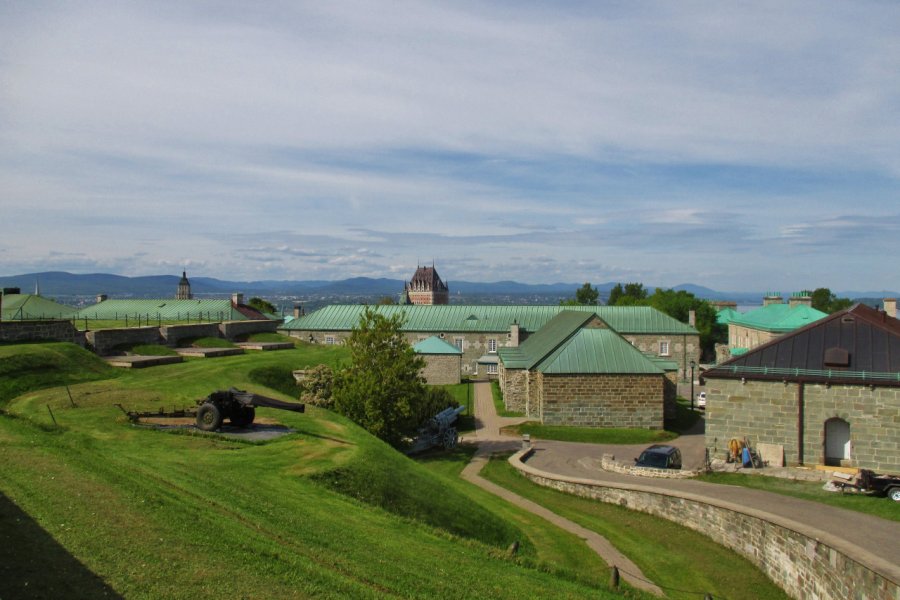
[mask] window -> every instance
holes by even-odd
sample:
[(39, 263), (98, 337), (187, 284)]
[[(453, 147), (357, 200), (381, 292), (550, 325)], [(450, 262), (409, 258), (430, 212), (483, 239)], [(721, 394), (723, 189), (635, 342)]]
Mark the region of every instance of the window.
[(497, 340), (492, 338), (488, 340), (488, 352), (491, 353), (496, 353), (497, 349)]
[(489, 363), (488, 365), (487, 363), (487, 373), (496, 375), (498, 372), (498, 365)]
[(454, 345), (461, 351), (465, 350), (464, 349), (464, 338), (455, 338), (454, 341)]
[(667, 356), (670, 354), (669, 349), (669, 341), (660, 341), (659, 346), (659, 356)]
[(325, 344), (328, 345), (334, 345), (335, 343), (335, 337), (333, 336), (326, 336), (325, 339)]

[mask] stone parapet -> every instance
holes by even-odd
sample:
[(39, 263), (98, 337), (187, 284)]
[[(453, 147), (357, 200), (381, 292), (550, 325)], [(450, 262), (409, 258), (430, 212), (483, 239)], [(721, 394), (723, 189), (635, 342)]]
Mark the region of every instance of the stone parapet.
[(265, 320), (249, 320), (245, 321), (229, 321), (218, 323), (219, 335), (224, 338), (233, 341), (241, 336), (256, 333), (275, 333), (279, 325), (279, 321)]
[(632, 484), (605, 482), (557, 475), (536, 469), (522, 461), (534, 450), (530, 447), (512, 456), (508, 461), (530, 480), (540, 485), (575, 495), (621, 506), (674, 521), (701, 533), (747, 558), (790, 596), (797, 599), (844, 600), (850, 598), (900, 600), (900, 567), (833, 534), (754, 508), (690, 493)]
[(0, 342), (12, 343), (38, 341), (56, 341), (77, 343), (82, 346), (84, 342), (83, 336), (75, 328), (70, 320), (16, 320), (14, 321), (0, 321)]
[(630, 475), (644, 477), (663, 479), (686, 479), (695, 477), (706, 471), (698, 471), (674, 469), (664, 469), (640, 467), (636, 467), (633, 465), (624, 465), (616, 461), (613, 455), (604, 453), (601, 458), (601, 468), (607, 471), (615, 472)]

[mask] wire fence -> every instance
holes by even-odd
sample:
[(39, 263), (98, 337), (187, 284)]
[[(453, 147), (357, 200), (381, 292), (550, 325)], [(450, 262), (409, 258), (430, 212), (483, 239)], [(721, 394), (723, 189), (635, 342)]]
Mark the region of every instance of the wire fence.
[(77, 329), (82, 330), (113, 328), (124, 328), (186, 324), (218, 323), (231, 319), (232, 315), (223, 311), (196, 311), (178, 312), (166, 314), (160, 313), (122, 313), (83, 315), (50, 314), (44, 313), (38, 314), (24, 313), (21, 309), (11, 314), (3, 315), (2, 321), (53, 321), (64, 320), (71, 321)]

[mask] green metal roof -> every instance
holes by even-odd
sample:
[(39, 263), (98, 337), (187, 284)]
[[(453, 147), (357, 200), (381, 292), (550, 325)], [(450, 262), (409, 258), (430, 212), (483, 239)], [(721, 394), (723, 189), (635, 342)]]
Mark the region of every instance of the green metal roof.
[(461, 355), (462, 351), (455, 346), (436, 336), (432, 336), (413, 345), (413, 350), (419, 354), (442, 355)]
[(680, 367), (677, 361), (672, 360), (645, 352), (643, 354), (646, 359), (664, 371), (677, 371)]
[[(595, 313), (611, 327), (620, 333), (643, 334), (697, 335), (697, 330), (651, 307), (591, 306), (522, 306), (442, 305), (375, 305), (368, 308), (388, 317), (402, 313), (405, 317), (404, 331), (441, 332), (507, 332), (514, 321), (527, 333), (535, 333), (561, 312), (568, 311)], [(287, 323), (281, 329), (288, 330), (329, 331), (348, 331), (358, 324), (360, 316), (365, 309), (364, 305), (331, 305)]]
[(648, 359), (639, 351), (614, 331), (608, 329), (582, 328), (539, 364), (536, 369), (546, 374), (663, 374), (663, 370)]
[(748, 348), (738, 347), (734, 348), (731, 348), (729, 351), (731, 356), (738, 356), (746, 354), (748, 352)]
[(827, 314), (804, 304), (792, 307), (788, 304), (778, 303), (758, 308), (733, 318), (732, 323), (754, 329), (772, 332), (789, 332), (828, 316)]
[(36, 295), (28, 294), (4, 294), (2, 300), (2, 320), (66, 319), (70, 319), (77, 309)]
[(558, 347), (569, 337), (589, 321), (595, 318), (593, 314), (581, 311), (562, 311), (537, 332), (530, 336), (520, 345), (516, 347), (504, 347), (499, 349), (499, 353), (506, 368), (519, 369), (531, 369)]
[(205, 320), (230, 320), (239, 321), (248, 319), (242, 313), (233, 307), (230, 299), (193, 299), (187, 300), (165, 299), (128, 299), (126, 300), (107, 300), (77, 311), (75, 318), (82, 318), (108, 320), (121, 320), (127, 317), (136, 319), (138, 315), (143, 318), (156, 319), (167, 321), (179, 321), (203, 318)]
[(734, 309), (729, 307), (719, 310), (716, 316), (716, 322), (722, 325), (726, 325), (731, 322), (736, 318), (740, 318), (741, 313)]

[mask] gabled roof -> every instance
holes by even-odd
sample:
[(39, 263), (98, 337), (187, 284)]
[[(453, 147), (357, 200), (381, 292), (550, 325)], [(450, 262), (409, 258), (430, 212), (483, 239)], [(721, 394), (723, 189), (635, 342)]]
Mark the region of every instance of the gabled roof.
[(857, 304), (850, 308), (833, 314), (746, 352), (704, 372), (703, 377), (711, 379), (723, 378), (772, 379), (776, 380), (866, 384), (871, 385), (900, 385), (900, 321), (866, 305)]
[(441, 355), (461, 355), (462, 351), (455, 346), (436, 336), (432, 336), (413, 345), (413, 350), (418, 354)]
[(517, 369), (536, 370), (546, 374), (608, 374), (615, 373), (662, 374), (663, 370), (655, 365), (621, 336), (609, 328), (594, 314), (581, 311), (564, 311), (516, 348), (501, 348), (498, 353), (506, 369)]
[(26, 294), (4, 294), (2, 298), (2, 320), (58, 319), (70, 319), (77, 309), (42, 297), (38, 295)]
[(779, 303), (765, 306), (732, 317), (731, 323), (759, 330), (780, 333), (792, 331), (816, 321), (827, 316), (827, 314), (804, 304), (797, 305), (792, 307), (788, 304)]
[[(432, 332), (477, 332), (492, 333), (507, 332), (514, 323), (519, 325), (523, 331), (534, 334), (562, 311), (578, 311), (597, 314), (602, 320), (619, 333), (632, 334), (697, 335), (697, 330), (651, 307), (529, 305), (511, 305), (495, 306), (455, 305), (376, 305), (369, 308), (389, 318), (400, 313), (405, 317), (403, 331)], [(361, 315), (366, 307), (358, 305), (330, 305), (285, 324), (282, 329), (312, 331), (349, 331), (358, 324)]]

